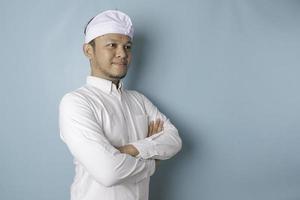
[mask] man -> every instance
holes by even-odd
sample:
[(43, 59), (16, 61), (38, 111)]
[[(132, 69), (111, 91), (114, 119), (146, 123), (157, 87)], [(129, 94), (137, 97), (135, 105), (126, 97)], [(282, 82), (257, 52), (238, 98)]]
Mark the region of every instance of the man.
[(60, 135), (74, 157), (74, 163), (76, 167), (76, 174), (71, 189), (71, 200), (147, 200), (148, 196), (150, 176), (154, 173), (157, 161), (168, 159), (177, 153), (181, 148), (181, 141), (177, 130), (163, 114), (143, 95), (135, 91), (126, 90), (121, 80), (126, 74), (131, 58), (131, 50), (133, 35), (133, 27), (130, 19), (124, 12), (109, 10), (99, 14), (90, 21), (85, 29), (85, 42), (83, 46), (84, 53), (90, 62), (91, 70), (91, 75), (87, 77), (87, 84), (67, 94), (61, 100), (59, 113)]

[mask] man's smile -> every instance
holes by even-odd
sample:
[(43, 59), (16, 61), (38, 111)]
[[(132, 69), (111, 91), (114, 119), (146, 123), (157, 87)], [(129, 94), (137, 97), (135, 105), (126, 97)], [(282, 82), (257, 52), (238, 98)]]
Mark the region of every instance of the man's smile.
[(112, 62), (113, 65), (117, 65), (123, 67), (127, 67), (127, 62)]

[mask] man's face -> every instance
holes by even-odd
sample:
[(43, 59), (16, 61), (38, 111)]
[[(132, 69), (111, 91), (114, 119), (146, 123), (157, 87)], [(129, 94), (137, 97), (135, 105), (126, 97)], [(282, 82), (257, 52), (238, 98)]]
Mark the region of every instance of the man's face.
[(90, 53), (90, 59), (92, 70), (92, 75), (112, 81), (116, 83), (126, 75), (131, 59), (131, 45), (132, 45), (130, 37), (120, 34), (105, 34), (105, 35), (95, 38), (95, 46)]

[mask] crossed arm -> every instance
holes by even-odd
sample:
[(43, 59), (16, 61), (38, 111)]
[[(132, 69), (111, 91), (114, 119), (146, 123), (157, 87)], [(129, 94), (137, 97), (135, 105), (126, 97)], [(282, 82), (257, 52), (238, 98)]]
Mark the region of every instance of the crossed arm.
[[(159, 133), (163, 130), (163, 126), (164, 122), (162, 120), (158, 119), (154, 121), (151, 121), (149, 125), (148, 126), (148, 133), (147, 137), (150, 137), (155, 134)], [(138, 149), (133, 145), (132, 144), (128, 144), (123, 146), (117, 147), (116, 148), (122, 153), (128, 154), (135, 157), (139, 154), (139, 153)], [(156, 159), (155, 158), (156, 169), (159, 165), (160, 160)]]
[(102, 127), (97, 123), (94, 115), (85, 99), (79, 95), (73, 94), (68, 94), (61, 100), (60, 107), (60, 135), (62, 139), (67, 145), (70, 151), (78, 163), (82, 165), (96, 181), (103, 185), (108, 187), (119, 184), (123, 182), (138, 182), (152, 175), (159, 162), (158, 160), (168, 159), (179, 151), (181, 147), (181, 140), (178, 135), (177, 129), (169, 122), (167, 118), (163, 115), (145, 98), (145, 108), (152, 121), (149, 125), (147, 137), (138, 141), (119, 147), (113, 147), (104, 135)]
[(155, 172), (155, 161), (152, 159), (142, 159), (134, 157), (125, 153), (122, 153), (112, 145), (105, 136), (102, 129), (96, 119), (86, 100), (78, 95), (69, 94), (64, 96), (60, 103), (59, 113), (60, 135), (61, 138), (67, 145), (76, 162), (81, 166), (93, 177), (95, 181), (104, 186), (109, 187), (126, 182), (137, 183), (150, 176)]

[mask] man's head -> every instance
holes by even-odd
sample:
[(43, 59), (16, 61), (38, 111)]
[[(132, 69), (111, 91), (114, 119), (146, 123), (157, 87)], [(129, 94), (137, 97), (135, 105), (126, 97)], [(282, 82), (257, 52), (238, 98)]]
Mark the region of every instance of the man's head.
[(83, 47), (84, 54), (89, 58), (91, 67), (91, 75), (110, 80), (116, 83), (126, 75), (128, 67), (130, 63), (131, 59), (131, 49), (133, 34), (133, 30), (132, 23), (130, 19), (126, 14), (119, 11), (113, 10), (109, 10), (99, 14), (90, 20), (85, 29), (85, 43)]

